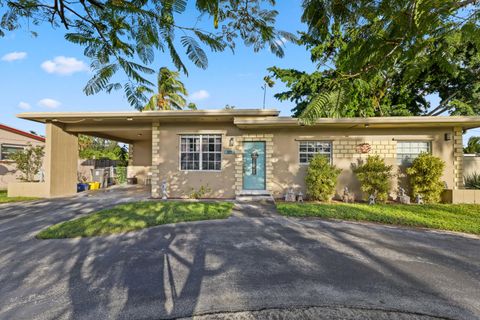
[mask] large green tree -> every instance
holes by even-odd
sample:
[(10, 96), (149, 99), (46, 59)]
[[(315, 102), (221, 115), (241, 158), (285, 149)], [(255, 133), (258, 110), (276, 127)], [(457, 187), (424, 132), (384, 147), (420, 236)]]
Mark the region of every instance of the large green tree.
[[(204, 46), (214, 51), (222, 51), (228, 48), (234, 49), (237, 40), (241, 39), (247, 46), (251, 46), (257, 51), (267, 47), (278, 56), (284, 55), (282, 46), (278, 40), (282, 38), (292, 39), (293, 35), (287, 32), (278, 31), (273, 27), (278, 12), (274, 10), (275, 0), (198, 0), (189, 2), (185, 0), (83, 0), (77, 1), (59, 0), (0, 0), (0, 37), (16, 29), (35, 30), (35, 26), (44, 23), (50, 23), (54, 29), (66, 30), (65, 39), (85, 47), (84, 53), (91, 61), (91, 67), (94, 73), (84, 90), (87, 96), (101, 91), (124, 90), (130, 104), (140, 110), (148, 100), (148, 95), (154, 93), (154, 85), (147, 77), (155, 72), (150, 66), (154, 61), (156, 52), (166, 52), (175, 66), (183, 72), (188, 73), (178, 46), (183, 46), (185, 55), (198, 67), (207, 69), (208, 61)], [(192, 23), (185, 25), (179, 22), (186, 12), (188, 3), (193, 4), (188, 10), (196, 12), (198, 19), (187, 19)]]
[[(480, 48), (479, 25), (480, 5), (479, 1), (431, 0), (343, 0), (303, 0), (303, 20), (309, 28), (303, 33), (299, 42), (310, 50), (312, 61), (318, 66), (318, 70), (310, 74), (296, 70), (275, 68), (270, 69), (274, 76), (285, 83), (289, 90), (276, 95), (281, 100), (291, 100), (297, 104), (294, 113), (308, 122), (321, 117), (412, 115), (467, 114), (480, 114)], [(430, 105), (428, 95), (439, 95), (440, 101), (438, 105)]]
[(194, 109), (196, 108), (194, 104), (187, 105), (185, 97), (188, 93), (183, 83), (178, 79), (180, 74), (165, 67), (161, 67), (159, 71), (157, 81), (157, 93), (152, 96), (147, 104), (145, 105), (144, 110), (181, 110), (186, 106)]

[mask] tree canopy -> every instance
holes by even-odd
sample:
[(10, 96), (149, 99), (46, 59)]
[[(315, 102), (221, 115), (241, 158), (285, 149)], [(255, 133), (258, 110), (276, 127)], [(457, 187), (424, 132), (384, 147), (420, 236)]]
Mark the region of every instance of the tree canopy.
[[(148, 80), (148, 75), (156, 72), (150, 66), (154, 61), (156, 52), (164, 52), (168, 54), (175, 67), (187, 74), (183, 56), (179, 49), (177, 39), (184, 50), (184, 54), (198, 67), (205, 69), (209, 65), (205, 47), (213, 51), (223, 51), (228, 48), (234, 50), (237, 40), (241, 40), (255, 51), (268, 47), (277, 56), (284, 56), (282, 45), (277, 41), (281, 38), (294, 39), (293, 35), (287, 32), (275, 30), (274, 25), (278, 12), (273, 9), (275, 0), (197, 0), (193, 2), (198, 18), (192, 21), (190, 25), (183, 25), (177, 21), (180, 16), (185, 14), (188, 0), (82, 0), (78, 1), (56, 0), (47, 1), (35, 0), (0, 0), (0, 36), (17, 29), (23, 28), (33, 30), (37, 24), (49, 23), (55, 28), (66, 30), (65, 39), (84, 47), (84, 53), (90, 60), (94, 75), (84, 88), (85, 94), (90, 95), (100, 92), (123, 89), (130, 104), (140, 110), (148, 100), (148, 95), (154, 93), (154, 84)], [(198, 26), (202, 18), (206, 19), (211, 28), (202, 28)], [(122, 74), (127, 77), (126, 81), (118, 80), (123, 78)]]
[(473, 136), (469, 138), (467, 145), (464, 149), (464, 153), (469, 154), (479, 154), (480, 152), (480, 137), (476, 136)]
[(120, 166), (124, 166), (128, 165), (128, 149), (124, 146), (120, 146), (116, 141), (84, 135), (79, 135), (79, 157), (82, 159), (103, 159), (118, 160)]
[[(480, 3), (476, 1), (434, 0), (381, 0), (377, 1), (363, 0), (304, 0), (302, 21), (307, 24), (308, 30), (302, 33), (299, 42), (310, 50), (312, 60), (318, 67), (312, 74), (292, 69), (269, 68), (273, 75), (285, 83), (289, 90), (275, 95), (279, 100), (290, 100), (297, 103), (293, 113), (308, 122), (320, 117), (417, 115), (438, 115), (444, 113), (470, 115), (480, 113), (480, 42), (479, 31)], [(428, 95), (438, 95), (441, 101), (438, 105), (430, 106)]]
[(195, 104), (191, 103), (187, 104), (185, 96), (189, 95), (183, 83), (178, 79), (179, 75), (179, 72), (172, 71), (165, 67), (161, 67), (159, 71), (157, 81), (157, 93), (153, 95), (145, 106), (143, 110), (181, 110), (186, 106), (190, 109), (196, 109)]

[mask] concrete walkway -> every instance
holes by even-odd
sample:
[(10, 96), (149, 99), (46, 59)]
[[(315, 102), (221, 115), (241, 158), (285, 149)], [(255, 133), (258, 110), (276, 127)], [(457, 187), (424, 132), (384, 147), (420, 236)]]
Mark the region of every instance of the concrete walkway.
[(36, 240), (33, 235), (49, 225), (119, 203), (142, 198), (141, 190), (128, 189), (105, 194), (0, 206), (0, 319), (167, 319), (197, 315), (238, 319), (269, 318), (288, 318), (292, 315), (336, 314), (348, 319), (422, 319), (427, 316), (451, 319), (480, 319), (480, 239), (471, 237), (366, 224), (287, 218), (276, 215), (269, 203), (263, 206), (251, 203), (239, 203), (231, 219), (161, 226), (121, 235), (80, 239)]

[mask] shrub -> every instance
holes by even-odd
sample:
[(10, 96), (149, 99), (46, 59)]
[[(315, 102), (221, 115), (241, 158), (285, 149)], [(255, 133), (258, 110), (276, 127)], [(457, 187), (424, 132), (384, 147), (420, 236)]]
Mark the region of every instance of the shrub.
[(417, 195), (421, 195), (426, 203), (436, 203), (440, 201), (441, 194), (444, 188), (444, 183), (440, 180), (445, 166), (445, 163), (439, 158), (427, 153), (422, 153), (413, 161), (411, 167), (407, 168), (406, 170), (411, 188), (412, 196), (415, 199)]
[(329, 159), (321, 155), (316, 155), (310, 161), (306, 177), (307, 195), (313, 200), (329, 201), (334, 194), (338, 175), (340, 174), (341, 170), (330, 164)]
[(44, 154), (44, 146), (32, 146), (30, 143), (24, 150), (15, 152), (10, 158), (15, 162), (17, 169), (23, 174), (19, 179), (26, 182), (31, 182), (35, 180), (35, 177), (39, 172), (42, 166)]
[(365, 162), (358, 165), (353, 170), (357, 177), (361, 185), (361, 190), (365, 193), (367, 198), (372, 194), (376, 194), (376, 201), (381, 203), (386, 202), (391, 187), (392, 167), (391, 165), (386, 165), (383, 159), (376, 155), (374, 156), (368, 156)]
[(465, 184), (465, 188), (468, 189), (480, 189), (480, 174), (475, 172), (470, 175), (464, 177)]
[(116, 176), (116, 183), (118, 184), (122, 184), (126, 183), (127, 179), (127, 167), (121, 166), (119, 166), (115, 168)]
[(195, 190), (193, 187), (189, 196), (192, 199), (199, 199), (204, 198), (206, 194), (211, 192), (212, 191), (210, 187), (208, 185), (206, 186), (202, 186), (204, 185), (200, 186), (198, 190)]

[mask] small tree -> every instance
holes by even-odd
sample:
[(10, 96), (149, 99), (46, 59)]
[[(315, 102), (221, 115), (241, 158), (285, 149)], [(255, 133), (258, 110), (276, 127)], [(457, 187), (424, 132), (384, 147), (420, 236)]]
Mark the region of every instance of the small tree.
[(28, 182), (31, 182), (35, 180), (35, 177), (39, 172), (42, 165), (44, 154), (44, 146), (32, 146), (30, 143), (24, 150), (14, 153), (11, 157), (12, 160), (15, 161), (17, 169), (22, 173), (20, 180)]
[(340, 174), (341, 170), (330, 164), (329, 159), (321, 155), (316, 155), (310, 161), (306, 177), (307, 195), (313, 200), (329, 201), (334, 194), (338, 175)]
[(366, 194), (367, 198), (372, 194), (376, 194), (376, 201), (381, 202), (386, 202), (391, 187), (392, 167), (391, 165), (386, 165), (383, 159), (376, 155), (374, 156), (368, 156), (365, 163), (360, 164), (353, 170), (361, 184), (361, 190)]
[(440, 201), (441, 195), (444, 188), (444, 185), (441, 179), (445, 165), (444, 161), (428, 153), (422, 153), (412, 162), (412, 166), (406, 169), (410, 184), (413, 198), (420, 194), (426, 203), (436, 203)]

